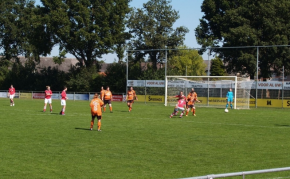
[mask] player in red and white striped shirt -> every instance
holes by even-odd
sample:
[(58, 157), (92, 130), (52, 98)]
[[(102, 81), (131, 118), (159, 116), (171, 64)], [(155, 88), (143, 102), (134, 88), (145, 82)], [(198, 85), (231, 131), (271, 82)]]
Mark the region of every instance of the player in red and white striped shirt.
[(45, 103), (43, 111), (44, 113), (46, 110), (47, 103), (49, 103), (50, 107), (50, 112), (52, 112), (52, 101), (51, 97), (52, 95), (52, 91), (50, 90), (50, 86), (46, 86), (47, 89), (45, 91), (45, 99), (44, 103)]
[(15, 87), (14, 89), (13, 85), (11, 85), (8, 91), (10, 93), (8, 93), (10, 100), (10, 106), (14, 106), (15, 105), (14, 102), (13, 97), (14, 99), (15, 93)]
[(61, 112), (60, 110), (60, 115), (65, 115), (66, 103), (66, 101), (68, 98), (66, 94), (67, 88), (68, 87), (64, 87), (64, 89), (61, 94), (61, 105), (63, 106)]

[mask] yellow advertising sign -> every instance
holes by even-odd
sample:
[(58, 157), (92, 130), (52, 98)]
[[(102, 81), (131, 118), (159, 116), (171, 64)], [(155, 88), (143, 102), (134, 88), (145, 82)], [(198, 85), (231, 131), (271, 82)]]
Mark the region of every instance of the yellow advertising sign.
[(143, 102), (153, 102), (164, 103), (165, 101), (165, 100), (164, 96), (158, 95), (145, 95), (147, 96), (143, 95), (138, 95), (138, 101)]
[(32, 93), (20, 93), (20, 94), (19, 98), (26, 99), (32, 99)]
[[(210, 97), (209, 100), (209, 105), (226, 105), (227, 101), (226, 102), (226, 98), (214, 97)], [(237, 98), (237, 105), (245, 105), (243, 104), (248, 103), (248, 101), (242, 98)], [(207, 104), (207, 102), (208, 98), (206, 97), (198, 97), (199, 101), (200, 99), (201, 104)], [(250, 99), (250, 106), (255, 106), (255, 99)]]

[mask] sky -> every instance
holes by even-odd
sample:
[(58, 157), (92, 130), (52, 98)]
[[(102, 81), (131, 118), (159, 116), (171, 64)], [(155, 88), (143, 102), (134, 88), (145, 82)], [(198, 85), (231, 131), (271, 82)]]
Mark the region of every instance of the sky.
[[(175, 28), (180, 26), (184, 26), (188, 28), (190, 32), (186, 34), (184, 44), (190, 48), (199, 48), (200, 46), (197, 42), (195, 37), (195, 33), (194, 29), (199, 25), (199, 19), (201, 19), (203, 15), (201, 11), (201, 7), (203, 0), (171, 0), (170, 4), (174, 10), (179, 11), (179, 15), (180, 17), (176, 22), (173, 27)], [(133, 7), (138, 8), (142, 8), (144, 3), (148, 2), (148, 0), (133, 0), (130, 2), (130, 6)], [(117, 60), (117, 58), (116, 54), (109, 54), (107, 55), (103, 55), (102, 59), (100, 60), (103, 60), (107, 63), (111, 63), (115, 60)], [(48, 56), (58, 56), (59, 52), (58, 47), (54, 47), (50, 55)], [(69, 58), (75, 58), (72, 54), (67, 54), (66, 57)], [(36, 0), (36, 4), (42, 5), (41, 4), (40, 0)], [(207, 59), (207, 56), (203, 55), (203, 59)]]

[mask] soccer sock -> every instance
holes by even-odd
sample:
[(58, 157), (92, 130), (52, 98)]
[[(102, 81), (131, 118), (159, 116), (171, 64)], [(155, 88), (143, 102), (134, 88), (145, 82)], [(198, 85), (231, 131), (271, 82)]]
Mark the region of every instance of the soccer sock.
[(110, 107), (110, 111), (112, 112), (112, 107)]
[(99, 119), (98, 124), (98, 130), (102, 129), (101, 128), (101, 121)]
[(186, 115), (188, 115), (189, 111), (186, 111)]
[(184, 110), (180, 115), (180, 117), (182, 117), (184, 113)]
[(46, 110), (44, 107), (43, 111), (45, 112)]
[(90, 128), (93, 128), (94, 122), (94, 120), (91, 120), (91, 124)]
[(226, 108), (228, 108), (228, 104), (226, 104)]
[(44, 106), (44, 111), (46, 108), (46, 106)]
[(230, 104), (230, 107), (233, 108), (233, 106), (234, 105)]
[(195, 109), (193, 109), (193, 116), (195, 113)]
[(133, 110), (132, 109), (132, 107), (129, 107), (129, 111)]

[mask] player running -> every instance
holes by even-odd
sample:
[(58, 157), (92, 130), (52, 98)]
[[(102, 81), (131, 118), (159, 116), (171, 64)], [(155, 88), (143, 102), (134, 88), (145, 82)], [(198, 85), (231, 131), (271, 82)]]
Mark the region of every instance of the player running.
[(64, 87), (64, 89), (61, 94), (61, 106), (63, 106), (61, 112), (60, 110), (60, 115), (65, 115), (66, 103), (67, 98), (68, 100), (67, 94), (66, 96), (67, 87)]
[(226, 98), (227, 102), (226, 107), (227, 110), (229, 103), (230, 103), (231, 110), (233, 107), (232, 103), (233, 101), (233, 93), (231, 87), (227, 93)]
[(174, 111), (170, 116), (171, 119), (173, 115), (177, 115), (178, 113), (178, 111), (182, 111), (180, 115), (180, 117), (181, 119), (183, 115), (185, 110), (186, 102), (184, 97), (183, 97), (179, 99), (177, 104), (176, 105), (174, 109)]
[(46, 86), (47, 89), (45, 91), (45, 97), (44, 104), (45, 102), (43, 112), (47, 111), (46, 110), (47, 104), (48, 102), (50, 106), (50, 112), (52, 112), (52, 101), (51, 97), (52, 95), (52, 91), (50, 90), (50, 86)]
[(112, 94), (109, 87), (107, 87), (107, 88), (104, 92), (104, 94), (102, 98), (103, 98), (104, 103), (103, 112), (107, 111), (106, 110), (106, 104), (109, 104), (110, 111), (112, 114), (112, 103), (111, 105), (112, 98)]
[(134, 99), (138, 100), (136, 93), (133, 89), (133, 87), (130, 87), (130, 88), (127, 93), (126, 99), (127, 101), (127, 105), (129, 108), (129, 112), (131, 112), (132, 108), (132, 104), (134, 103)]
[[(200, 102), (198, 99), (197, 94), (194, 89), (193, 87), (191, 91), (192, 92), (190, 92), (192, 97), (191, 98), (191, 104), (190, 108), (191, 106), (191, 111), (193, 116), (196, 116), (195, 111), (196, 111), (195, 106), (195, 102)], [(189, 111), (189, 107), (187, 110)]]
[(96, 92), (91, 102), (90, 103), (92, 119), (91, 122), (90, 130), (93, 130), (94, 121), (97, 116), (98, 124), (97, 124), (98, 126), (98, 131), (101, 131), (101, 125), (102, 113), (101, 109), (104, 104), (102, 100), (98, 98), (100, 97), (99, 96)]
[(8, 91), (8, 95), (10, 99), (10, 106), (14, 106), (15, 105), (14, 102), (15, 93), (15, 89), (12, 84), (11, 85)]

